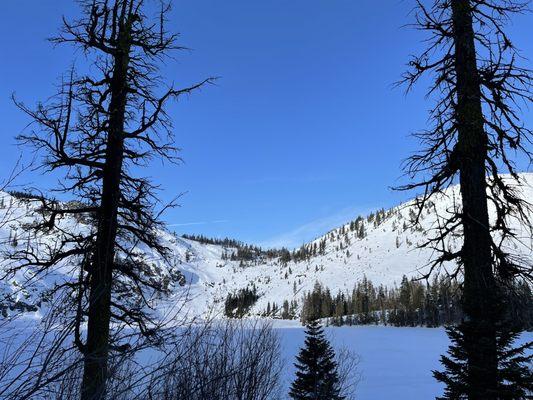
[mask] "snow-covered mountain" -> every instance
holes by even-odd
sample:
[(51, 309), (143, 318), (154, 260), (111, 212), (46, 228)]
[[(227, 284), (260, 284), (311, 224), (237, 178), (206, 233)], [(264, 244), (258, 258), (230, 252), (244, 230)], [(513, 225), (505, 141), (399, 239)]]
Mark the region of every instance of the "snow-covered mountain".
[[(243, 257), (239, 248), (234, 244), (212, 244), (176, 236), (168, 232), (161, 232), (162, 239), (172, 251), (172, 260), (170, 265), (143, 248), (138, 249), (140, 254), (151, 263), (155, 277), (167, 280), (173, 294), (169, 298), (161, 299), (159, 306), (161, 310), (185, 303), (181, 311), (191, 315), (222, 314), (224, 301), (228, 294), (255, 284), (260, 297), (251, 310), (251, 314), (258, 314), (265, 310), (268, 302), (281, 305), (283, 301), (301, 300), (303, 294), (311, 290), (317, 281), (329, 287), (333, 292), (351, 290), (355, 284), (365, 276), (375, 284), (394, 285), (399, 283), (403, 275), (414, 278), (424, 272), (433, 255), (431, 250), (418, 248), (438, 225), (438, 216), (446, 215), (459, 201), (458, 187), (451, 187), (446, 193), (434, 199), (432, 206), (425, 209), (422, 215), (420, 226), (412, 228), (410, 223), (414, 212), (414, 200), (388, 210), (380, 210), (347, 223), (329, 232), (304, 246), (304, 250), (290, 256), (284, 252), (254, 253), (252, 257)], [(68, 265), (59, 265), (45, 279), (31, 280), (31, 271), (22, 271), (0, 282), (0, 315), (8, 306), (8, 299), (31, 310), (37, 301), (38, 294), (58, 280), (72, 278), (76, 270)], [(28, 200), (5, 193), (0, 193), (0, 236), (3, 240), (5, 248), (28, 245), (21, 240), (26, 225), (34, 219), (37, 205)], [(520, 242), (510, 244), (510, 250), (528, 258), (533, 258), (533, 239), (530, 232), (514, 220), (513, 225), (521, 238)], [(533, 174), (522, 174), (525, 185), (519, 188), (524, 199), (533, 199)], [(75, 230), (88, 229), (84, 222), (66, 218), (60, 222), (63, 228)], [(53, 232), (45, 237), (34, 238), (42, 243), (53, 246), (55, 237)], [(20, 290), (21, 282), (33, 281), (28, 289)], [(458, 246), (461, 238), (451, 238), (450, 246)], [(6, 264), (5, 259), (0, 266), (0, 271)]]

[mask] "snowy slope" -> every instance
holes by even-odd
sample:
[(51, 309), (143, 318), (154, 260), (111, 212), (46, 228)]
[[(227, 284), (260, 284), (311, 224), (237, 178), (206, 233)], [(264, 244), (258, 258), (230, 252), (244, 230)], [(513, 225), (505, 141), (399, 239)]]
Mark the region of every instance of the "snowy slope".
[[(424, 210), (420, 228), (410, 228), (410, 219), (414, 209), (412, 201), (379, 213), (380, 217), (368, 219), (366, 215), (353, 231), (349, 222), (308, 244), (308, 248), (324, 246), (323, 251), (301, 261), (282, 262), (279, 258), (262, 257), (250, 262), (233, 261), (224, 256), (237, 251), (233, 248), (227, 248), (219, 245), (205, 244), (173, 235), (167, 232), (161, 232), (162, 238), (172, 250), (173, 255), (171, 265), (165, 263), (146, 249), (140, 247), (139, 253), (153, 264), (153, 269), (163, 278), (185, 276), (185, 286), (177, 284), (177, 279), (169, 279), (173, 294), (170, 298), (161, 301), (159, 307), (163, 313), (169, 308), (181, 305), (187, 299), (182, 311), (191, 315), (221, 314), (227, 294), (246, 287), (253, 283), (261, 296), (251, 313), (259, 313), (265, 310), (268, 302), (281, 305), (284, 300), (300, 300), (304, 292), (311, 290), (317, 280), (335, 291), (351, 290), (356, 282), (366, 276), (375, 284), (393, 285), (399, 283), (403, 275), (414, 277), (425, 271), (433, 255), (430, 250), (417, 248), (438, 225), (437, 215), (445, 215), (458, 201), (458, 187), (453, 187), (434, 201), (434, 207)], [(34, 218), (36, 204), (2, 193), (0, 197), (0, 237), (5, 238), (3, 247), (24, 246), (20, 241), (13, 243), (13, 237), (23, 237), (24, 225)], [(74, 278), (75, 270), (68, 265), (59, 265), (51, 274), (32, 283), (31, 291), (19, 291), (20, 284), (28, 278), (27, 270), (0, 282), (0, 304), (3, 295), (27, 304), (34, 304), (40, 292), (57, 280)], [(533, 240), (530, 233), (514, 221), (513, 225), (522, 238), (520, 245), (511, 245), (511, 251), (533, 259)], [(524, 199), (533, 199), (533, 174), (522, 174), (526, 185), (520, 188)], [(80, 221), (61, 220), (62, 227), (73, 230), (91, 229)], [(53, 232), (46, 236), (33, 239), (44, 244), (53, 244), (55, 237)], [(5, 259), (0, 265), (0, 269), (6, 265)], [(460, 243), (455, 243), (449, 243), (453, 247)]]

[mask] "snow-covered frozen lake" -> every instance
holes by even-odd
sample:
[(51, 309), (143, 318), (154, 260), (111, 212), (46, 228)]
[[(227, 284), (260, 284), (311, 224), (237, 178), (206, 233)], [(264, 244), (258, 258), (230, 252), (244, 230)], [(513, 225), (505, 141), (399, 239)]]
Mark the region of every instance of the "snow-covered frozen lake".
[[(358, 373), (360, 377), (356, 392), (356, 400), (428, 400), (442, 394), (443, 388), (432, 376), (432, 370), (440, 369), (439, 356), (447, 351), (449, 341), (444, 328), (400, 328), (381, 326), (345, 326), (343, 327), (326, 327), (326, 333), (336, 351), (345, 348), (359, 356)], [(284, 393), (288, 393), (288, 388), (294, 377), (294, 365), (295, 357), (303, 344), (306, 330), (296, 321), (273, 320), (272, 322), (274, 330), (279, 336), (284, 364), (283, 375)], [(522, 334), (519, 342), (533, 341), (533, 331)], [(18, 328), (24, 330), (29, 327), (22, 323)], [(152, 353), (148, 351), (142, 358), (151, 357)], [(3, 333), (9, 335), (8, 331), (0, 333), (1, 339)], [(0, 355), (2, 350), (0, 339)], [(281, 400), (288, 399), (286, 395)]]
[[(443, 328), (399, 328), (379, 326), (356, 326), (352, 327), (330, 327), (325, 329), (333, 345), (337, 349), (343, 346), (360, 355), (360, 361), (358, 369), (362, 377), (357, 387), (356, 396), (357, 400), (387, 400), (391, 399), (406, 400), (428, 400), (442, 394), (443, 387), (432, 377), (432, 370), (441, 368), (439, 361), (440, 355), (447, 351), (449, 341)], [(283, 353), (287, 363), (286, 376), (287, 381), (291, 380), (294, 373), (293, 361), (304, 339), (304, 328), (296, 326), (280, 326), (276, 328), (281, 338)], [(523, 334), (521, 340), (533, 340), (533, 332)]]

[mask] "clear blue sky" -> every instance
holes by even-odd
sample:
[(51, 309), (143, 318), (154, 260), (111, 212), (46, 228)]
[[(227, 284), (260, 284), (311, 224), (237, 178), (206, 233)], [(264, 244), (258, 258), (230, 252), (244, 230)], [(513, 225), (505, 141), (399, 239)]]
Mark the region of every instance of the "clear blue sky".
[[(181, 33), (181, 44), (194, 50), (177, 54), (177, 60), (166, 65), (164, 73), (168, 80), (185, 85), (209, 76), (221, 76), (218, 84), (192, 96), (171, 107), (177, 141), (185, 163), (179, 166), (154, 165), (148, 172), (164, 187), (163, 200), (182, 192), (181, 207), (168, 213), (165, 218), (177, 232), (201, 233), (213, 236), (228, 236), (255, 243), (297, 245), (357, 215), (375, 208), (391, 206), (408, 197), (405, 193), (392, 192), (389, 187), (399, 183), (401, 161), (417, 148), (409, 133), (424, 127), (430, 105), (423, 97), (424, 84), (409, 96), (391, 86), (402, 73), (409, 55), (421, 48), (422, 33), (401, 27), (412, 20), (408, 14), (415, 0), (263, 0), (175, 0), (169, 28)], [(58, 78), (73, 61), (83, 65), (83, 57), (67, 47), (53, 48), (45, 39), (57, 32), (62, 15), (75, 16), (79, 9), (73, 0), (18, 0), (2, 2), (0, 17), (0, 111), (2, 116), (0, 162), (4, 176), (15, 163), (19, 150), (14, 144), (14, 136), (23, 130), (28, 121), (12, 104), (9, 98), (12, 92), (29, 105), (52, 94)], [(529, 15), (516, 18), (511, 29), (516, 43), (528, 59), (533, 57), (533, 17)], [(51, 178), (34, 174), (22, 177), (18, 182), (47, 188), (53, 184)], [(530, 112), (525, 118), (532, 121)]]

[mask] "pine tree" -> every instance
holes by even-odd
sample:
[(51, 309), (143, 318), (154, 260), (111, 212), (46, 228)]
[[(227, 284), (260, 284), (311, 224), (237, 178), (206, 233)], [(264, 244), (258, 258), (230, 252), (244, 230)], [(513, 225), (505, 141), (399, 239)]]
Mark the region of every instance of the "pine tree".
[(291, 387), (289, 394), (292, 399), (301, 400), (341, 400), (345, 398), (341, 393), (338, 373), (334, 350), (324, 335), (323, 329), (318, 320), (314, 319), (307, 324), (305, 344), (305, 347), (301, 349), (295, 365), (297, 369), (296, 378)]
[[(532, 342), (513, 348), (513, 344), (519, 335), (520, 331), (503, 324), (497, 332), (496, 339), (498, 372), (496, 388), (492, 396), (497, 399), (514, 400), (528, 399), (527, 394), (533, 390), (533, 372), (528, 366), (531, 362), (532, 356), (530, 351)], [(468, 372), (468, 341), (464, 339), (469, 335), (472, 328), (468, 322), (464, 322), (460, 326), (447, 328), (448, 335), (452, 341), (448, 355), (441, 356), (441, 362), (446, 370), (433, 372), (435, 378), (446, 385), (444, 397), (437, 398), (440, 400), (458, 400), (474, 398), (475, 394), (472, 390), (471, 378)]]
[[(154, 280), (151, 262), (137, 253), (140, 245), (167, 260), (171, 251), (158, 233), (162, 226), (157, 193), (158, 185), (140, 174), (140, 170), (156, 159), (173, 163), (179, 159), (170, 118), (166, 111), (169, 102), (191, 93), (212, 79), (181, 89), (165, 85), (159, 74), (163, 61), (181, 47), (177, 45), (177, 35), (168, 32), (166, 24), (171, 6), (162, 1), (158, 12), (144, 0), (80, 0), (81, 15), (72, 21), (65, 18), (59, 34), (50, 40), (56, 45), (72, 45), (72, 52), (82, 51), (88, 67), (80, 69), (73, 68), (62, 78), (55, 94), (35, 107), (29, 107), (14, 98), (15, 105), (30, 118), (35, 128), (21, 133), (16, 140), (36, 154), (39, 167), (59, 174), (60, 182), (52, 191), (71, 198), (80, 204), (59, 202), (41, 195), (23, 195), (39, 203), (40, 212), (34, 222), (22, 233), (28, 237), (44, 230), (54, 232), (56, 239), (52, 247), (42, 252), (38, 241), (32, 241), (24, 248), (15, 248), (7, 255), (11, 262), (9, 275), (23, 269), (30, 271), (33, 279), (56, 268), (58, 263), (65, 263), (72, 267), (75, 278), (68, 285), (56, 284), (49, 292), (66, 301), (56, 301), (48, 315), (65, 315), (64, 330), (53, 339), (64, 340), (72, 334), (73, 347), (79, 353), (83, 367), (80, 399), (100, 399), (106, 396), (106, 384), (110, 374), (110, 360), (126, 348), (133, 355), (132, 343), (164, 343), (161, 317), (152, 308), (153, 298), (169, 292), (169, 285)], [(66, 216), (86, 219), (91, 228), (75, 232), (58, 226), (58, 222)], [(63, 375), (59, 374), (51, 380), (37, 378), (43, 391)], [(53, 342), (49, 349), (61, 347), (60, 342)], [(123, 325), (132, 328), (127, 334), (123, 334)], [(172, 202), (162, 209), (172, 208), (176, 203)], [(32, 392), (32, 398), (41, 397)]]
[(284, 319), (290, 319), (289, 307), (289, 303), (288, 300), (284, 300), (282, 307), (282, 311), (281, 318)]
[[(417, 134), (424, 149), (413, 155), (405, 165), (407, 175), (418, 178), (400, 188), (425, 193), (416, 200), (416, 224), (430, 201), (447, 189), (453, 183), (458, 182), (462, 199), (448, 216), (440, 218), (438, 232), (421, 245), (438, 251), (426, 274), (426, 278), (444, 263), (456, 261), (457, 269), (450, 276), (463, 276), (462, 309), (469, 328), (464, 329), (461, 353), (465, 352), (470, 393), (469, 399), (498, 400), (498, 349), (497, 344), (499, 316), (494, 311), (497, 307), (496, 287), (499, 279), (531, 277), (531, 265), (522, 265), (508, 250), (510, 241), (520, 240), (510, 227), (510, 220), (518, 218), (531, 235), (530, 205), (513, 188), (522, 184), (513, 157), (531, 157), (531, 149), (521, 144), (532, 140), (533, 131), (522, 122), (519, 104), (531, 102), (532, 70), (518, 66), (520, 55), (507, 33), (506, 25), (514, 14), (529, 13), (528, 0), (434, 0), (426, 2), (418, 0), (415, 13), (415, 27), (428, 33), (425, 49), (411, 59), (403, 81), (409, 89), (428, 76), (432, 79), (427, 93), (435, 102), (430, 112), (429, 128)], [(442, 245), (460, 229), (463, 240), (458, 249), (453, 251)], [(494, 208), (496, 216), (489, 219), (489, 206)], [(510, 173), (511, 180), (504, 178), (503, 173)]]

